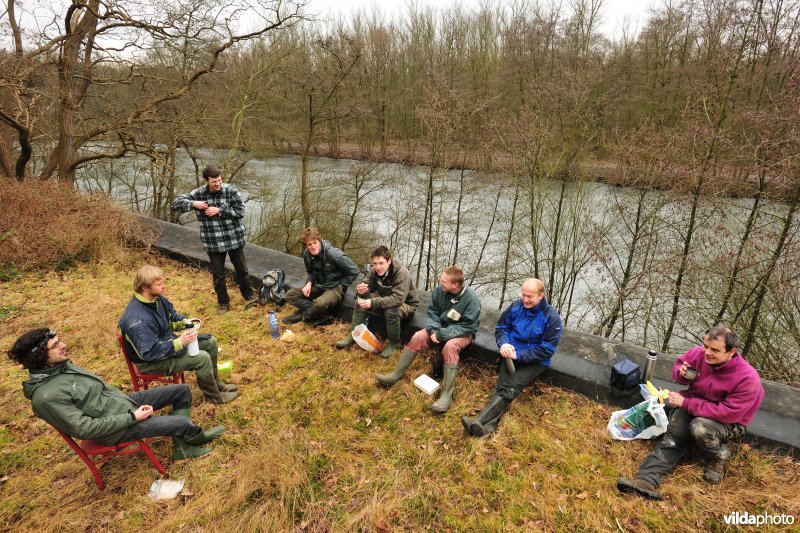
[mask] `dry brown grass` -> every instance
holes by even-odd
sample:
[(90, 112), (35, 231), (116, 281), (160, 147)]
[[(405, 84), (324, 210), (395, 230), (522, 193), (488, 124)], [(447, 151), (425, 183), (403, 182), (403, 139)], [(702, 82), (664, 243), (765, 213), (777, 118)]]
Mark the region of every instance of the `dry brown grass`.
[(49, 181), (26, 180), (23, 184), (11, 179), (3, 179), (0, 189), (0, 205), (6, 206), (7, 216), (0, 217), (0, 269), (5, 275), (0, 278), (12, 278), (20, 271), (41, 268), (67, 269), (79, 262), (84, 262), (114, 255), (120, 245), (132, 242), (139, 243), (141, 229), (134, 219), (132, 214), (102, 195), (84, 195), (68, 187), (61, 187)]
[(701, 469), (693, 460), (680, 465), (663, 484), (666, 501), (656, 503), (618, 495), (614, 482), (619, 475), (631, 475), (652, 444), (613, 442), (604, 428), (613, 408), (545, 384), (530, 389), (513, 405), (494, 438), (477, 440), (464, 436), (459, 417), (482, 406), (496, 379), (492, 371), (468, 364), (458, 378), (454, 408), (439, 418), (429, 412), (431, 400), (415, 389), (409, 379), (429, 369), (427, 362), (418, 357), (405, 380), (386, 392), (374, 385), (373, 373), (386, 371), (392, 364), (356, 349), (336, 351), (332, 344), (347, 332), (347, 324), (337, 324), (318, 330), (297, 326), (298, 342), (288, 345), (270, 339), (264, 308), (217, 316), (209, 274), (158, 256), (127, 251), (114, 260), (81, 265), (66, 274), (22, 275), (16, 282), (1, 284), (5, 313), (0, 321), (0, 344), (5, 350), (22, 331), (44, 324), (55, 327), (68, 344), (73, 361), (129, 391), (130, 381), (114, 340), (114, 326), (129, 297), (132, 274), (144, 261), (160, 265), (168, 273), (168, 294), (178, 309), (205, 318), (205, 329), (220, 338), (223, 359), (234, 360), (233, 380), (242, 388), (242, 396), (230, 405), (212, 406), (201, 402), (192, 376), (190, 380), (196, 397), (193, 417), (206, 426), (221, 422), (229, 428), (209, 456), (192, 462), (172, 463), (167, 439), (156, 440), (153, 447), (173, 477), (186, 480), (186, 490), (180, 498), (160, 504), (149, 500), (146, 493), (157, 473), (140, 455), (117, 459), (101, 468), (108, 488), (99, 492), (85, 467), (46, 424), (33, 417), (19, 385), (27, 374), (7, 361), (0, 383), (0, 486), (0, 530), (133, 531), (152, 527), (167, 531), (350, 531), (354, 530), (555, 531), (688, 531), (725, 530), (723, 515), (736, 511), (800, 516), (797, 494), (800, 464), (788, 457), (741, 445), (729, 465), (729, 474), (718, 487), (703, 483)]

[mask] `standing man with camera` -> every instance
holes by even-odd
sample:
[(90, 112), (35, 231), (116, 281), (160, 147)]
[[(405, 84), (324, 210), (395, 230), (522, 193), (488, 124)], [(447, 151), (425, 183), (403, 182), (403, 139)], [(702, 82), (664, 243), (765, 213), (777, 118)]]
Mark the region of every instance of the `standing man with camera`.
[(200, 224), (200, 232), (201, 240), (208, 255), (219, 312), (224, 313), (229, 310), (230, 300), (226, 286), (225, 260), (227, 255), (234, 267), (241, 294), (246, 301), (250, 301), (254, 295), (244, 251), (245, 243), (245, 230), (242, 220), (245, 213), (245, 207), (239, 192), (233, 185), (223, 183), (220, 171), (216, 166), (206, 166), (202, 172), (206, 185), (178, 197), (171, 205), (172, 211), (183, 213), (193, 209)]

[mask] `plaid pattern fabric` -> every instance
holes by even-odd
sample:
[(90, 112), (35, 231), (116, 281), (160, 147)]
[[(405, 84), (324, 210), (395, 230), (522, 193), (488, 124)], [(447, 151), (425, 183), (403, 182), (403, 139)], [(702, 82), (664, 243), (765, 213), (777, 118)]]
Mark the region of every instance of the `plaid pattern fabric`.
[(245, 210), (244, 204), (240, 194), (234, 185), (224, 184), (218, 193), (212, 193), (207, 185), (196, 189), (186, 194), (181, 195), (171, 204), (171, 210), (179, 212), (187, 212), (191, 210), (191, 201), (204, 201), (210, 206), (218, 207), (220, 211), (218, 216), (208, 217), (201, 211), (195, 210), (197, 218), (200, 223), (200, 236), (206, 252), (225, 252), (242, 247), (246, 243), (244, 226), (242, 222)]

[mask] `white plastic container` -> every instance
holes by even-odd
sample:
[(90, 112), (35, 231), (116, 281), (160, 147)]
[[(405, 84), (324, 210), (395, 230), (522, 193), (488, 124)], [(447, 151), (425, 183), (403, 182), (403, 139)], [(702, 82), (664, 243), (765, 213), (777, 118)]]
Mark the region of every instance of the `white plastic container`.
[(413, 382), (415, 387), (429, 395), (431, 395), (437, 391), (440, 387), (440, 384), (430, 377), (425, 374), (422, 374), (416, 378)]

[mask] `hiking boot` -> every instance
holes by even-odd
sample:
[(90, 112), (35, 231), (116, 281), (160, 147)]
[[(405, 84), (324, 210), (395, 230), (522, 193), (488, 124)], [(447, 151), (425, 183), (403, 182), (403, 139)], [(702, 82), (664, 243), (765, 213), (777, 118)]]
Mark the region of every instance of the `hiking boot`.
[(224, 314), (228, 312), (229, 310), (229, 304), (218, 304), (218, 314)]
[(620, 492), (627, 493), (634, 493), (640, 496), (656, 500), (661, 500), (662, 498), (656, 487), (652, 483), (640, 478), (635, 478), (630, 480), (623, 478), (619, 478), (617, 482), (617, 487)]
[(711, 484), (717, 484), (721, 482), (724, 476), (724, 466), (725, 462), (723, 459), (708, 459), (705, 466), (703, 476), (705, 481)]
[(348, 336), (340, 340), (335, 343), (335, 347), (338, 349), (343, 349), (348, 348), (354, 345), (355, 341), (352, 334), (348, 334)]
[(305, 314), (301, 311), (286, 316), (282, 318), (282, 323), (287, 324), (294, 324), (303, 321)]

